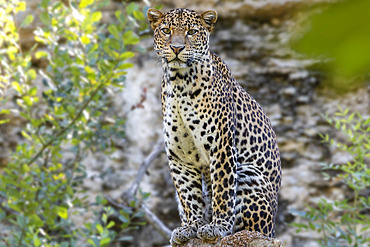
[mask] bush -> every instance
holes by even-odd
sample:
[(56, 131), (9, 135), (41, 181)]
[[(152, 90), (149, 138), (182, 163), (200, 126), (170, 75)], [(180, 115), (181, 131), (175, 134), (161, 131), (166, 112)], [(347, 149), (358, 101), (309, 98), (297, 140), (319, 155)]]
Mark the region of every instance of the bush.
[(370, 41), (370, 29), (366, 27), (370, 25), (369, 13), (370, 5), (370, 1), (366, 0), (346, 0), (342, 1), (334, 1), (325, 3), (315, 11), (315, 15), (311, 14), (305, 26), (297, 32), (297, 37), (291, 45), (299, 52), (308, 55), (312, 58), (320, 59), (320, 69), (324, 69), (329, 79), (326, 83), (337, 90), (346, 91), (354, 86), (363, 85), (370, 72), (370, 49), (367, 48)]
[[(114, 23), (107, 25), (102, 22), (101, 8), (108, 5), (111, 1), (97, 0), (68, 1), (68, 6), (61, 1), (42, 0), (39, 6), (40, 12), (39, 19), (43, 24), (34, 31), (36, 44), (28, 51), (23, 51), (19, 41), (20, 30), (32, 23), (35, 17), (28, 15), (20, 25), (13, 19), (17, 13), (26, 9), (26, 2), (17, 0), (8, 1), (0, 0), (0, 103), (15, 100), (17, 105), (12, 109), (0, 109), (0, 124), (12, 124), (6, 115), (22, 117), (26, 123), (22, 130), (22, 140), (12, 153), (9, 162), (0, 174), (0, 196), (1, 200), (0, 221), (7, 226), (8, 231), (0, 234), (0, 246), (106, 246), (115, 241), (119, 241), (120, 235), (111, 229), (116, 223), (108, 219), (115, 211), (109, 207), (104, 207), (103, 212), (79, 229), (72, 222), (72, 214), (93, 209), (82, 197), (80, 186), (86, 176), (84, 165), (80, 164), (87, 151), (104, 151), (107, 155), (115, 149), (114, 139), (124, 137), (123, 125), (125, 120), (109, 114), (112, 94), (123, 88), (126, 70), (134, 66), (126, 60), (133, 57), (139, 38), (138, 33), (145, 31), (147, 27), (144, 15), (136, 4), (131, 3), (116, 11)], [(132, 227), (128, 224), (133, 216), (122, 210), (119, 218), (124, 228)], [(33, 60), (46, 61), (48, 66), (43, 70), (37, 70), (31, 66)], [(97, 196), (95, 208), (98, 212), (105, 205), (105, 200)]]
[[(298, 232), (304, 230), (310, 230), (315, 231), (321, 235), (319, 242), (322, 246), (365, 246), (365, 244), (370, 242), (370, 238), (365, 236), (365, 231), (369, 231), (370, 227), (370, 217), (369, 213), (370, 205), (370, 198), (367, 194), (370, 186), (370, 169), (367, 163), (370, 157), (370, 118), (365, 118), (359, 113), (350, 113), (348, 109), (344, 110), (340, 109), (333, 117), (326, 116), (326, 120), (346, 137), (344, 141), (333, 139), (327, 134), (322, 136), (324, 142), (329, 143), (341, 150), (349, 153), (354, 160), (345, 164), (334, 164), (324, 165), (323, 172), (325, 179), (339, 181), (344, 184), (352, 192), (351, 197), (335, 201), (330, 201), (322, 198), (315, 207), (307, 206), (308, 210), (305, 212), (294, 212), (308, 221), (305, 223), (293, 223), (294, 226), (298, 228)], [(329, 171), (334, 174), (336, 175), (329, 175)]]

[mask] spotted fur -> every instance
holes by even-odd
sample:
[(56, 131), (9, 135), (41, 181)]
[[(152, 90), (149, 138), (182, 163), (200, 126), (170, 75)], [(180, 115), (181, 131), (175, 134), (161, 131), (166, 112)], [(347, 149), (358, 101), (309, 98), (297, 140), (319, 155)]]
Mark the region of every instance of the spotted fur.
[(165, 143), (171, 175), (178, 195), (180, 216), (182, 225), (173, 231), (170, 242), (175, 245), (196, 237), (209, 240), (245, 229), (259, 232), (269, 237), (275, 237), (275, 218), (277, 210), (277, 201), (281, 180), (280, 158), (275, 134), (269, 120), (258, 103), (236, 82), (227, 66), (220, 58), (209, 50), (209, 35), (217, 19), (217, 12), (210, 11), (200, 14), (188, 9), (175, 9), (164, 14), (155, 9), (148, 9), (148, 17), (154, 32), (154, 49), (162, 60), (164, 74), (162, 82), (162, 107)]

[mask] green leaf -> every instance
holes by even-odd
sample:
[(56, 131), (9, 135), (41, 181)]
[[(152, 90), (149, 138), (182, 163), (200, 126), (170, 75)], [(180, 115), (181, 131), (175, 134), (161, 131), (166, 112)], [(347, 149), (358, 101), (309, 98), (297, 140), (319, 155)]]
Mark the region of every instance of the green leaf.
[(76, 112), (76, 109), (73, 105), (69, 104), (66, 109), (67, 109), (68, 112), (73, 114), (74, 113)]
[(21, 132), (22, 136), (31, 141), (32, 141), (31, 135), (30, 137), (27, 132), (23, 130)]
[(101, 219), (104, 225), (105, 223), (106, 225), (108, 218), (108, 217), (106, 213), (103, 213)]
[[(11, 203), (13, 204), (8, 204), (9, 207), (14, 210), (18, 212), (22, 212), (22, 210), (17, 204)], [(17, 221), (21, 219), (17, 217)]]
[(135, 222), (132, 224), (139, 226), (145, 226), (147, 223), (144, 221), (140, 222)]
[(298, 228), (302, 228), (306, 230), (308, 229), (308, 226), (302, 223), (294, 223), (296, 222), (292, 223), (292, 225)]
[(49, 0), (42, 0), (40, 6), (45, 9), (46, 9), (49, 3)]
[(16, 83), (15, 81), (11, 83), (12, 87), (19, 93), (22, 94), (23, 92), (23, 86), (21, 86), (17, 81)]
[(133, 11), (137, 9), (137, 5), (133, 2), (132, 2), (126, 7), (126, 11), (127, 15), (131, 15), (133, 12)]
[[(60, 243), (60, 247), (69, 247), (69, 245), (70, 247), (69, 242), (63, 241), (65, 242)], [(58, 247), (57, 245), (56, 247)], [(73, 240), (72, 239), (72, 241), (73, 241)]]
[(35, 18), (31, 15), (28, 15), (23, 21), (20, 26), (20, 28), (22, 28), (26, 27), (32, 23), (34, 19)]
[(93, 22), (97, 22), (101, 20), (102, 16), (102, 13), (99, 11), (97, 11), (92, 14), (92, 18)]
[(136, 19), (139, 21), (144, 21), (145, 19), (145, 18), (144, 14), (140, 11), (135, 10), (134, 12), (133, 10), (133, 15), (135, 18)]
[(140, 211), (138, 212), (136, 212), (133, 216), (133, 218), (141, 218), (145, 216), (145, 213)]
[(124, 33), (123, 38), (125, 45), (132, 45), (137, 43), (141, 40), (136, 36), (137, 35), (132, 32), (134, 31), (129, 30)]
[(125, 60), (129, 58), (131, 58), (135, 56), (135, 53), (134, 53), (130, 51), (126, 52), (125, 52), (120, 55), (119, 60)]
[(90, 34), (92, 31), (92, 27), (94, 20), (93, 22), (92, 16), (89, 16), (85, 18), (82, 23), (81, 27), (83, 31), (84, 32)]
[(81, 35), (81, 42), (86, 45), (90, 43), (90, 40), (87, 35), (83, 35), (82, 37)]
[(117, 10), (115, 13), (116, 18), (118, 19), (121, 25), (125, 23), (125, 19), (124, 16), (120, 10)]
[(99, 234), (102, 234), (104, 230), (101, 224), (98, 223), (96, 226), (97, 231), (98, 229)]
[(136, 200), (132, 200), (129, 202), (129, 206), (133, 208), (136, 208), (137, 206), (137, 201)]
[(35, 227), (39, 228), (43, 226), (44, 224), (43, 220), (36, 214), (33, 214), (29, 216), (30, 220), (31, 222), (32, 220), (32, 224), (36, 226)]
[(103, 246), (105, 246), (111, 242), (111, 239), (109, 237), (105, 237), (107, 238), (103, 238), (100, 242), (100, 245)]
[(33, 242), (35, 247), (39, 247), (41, 245), (41, 241), (40, 240), (37, 236), (38, 235), (34, 235)]
[(37, 92), (37, 87), (32, 87), (29, 91), (29, 95), (32, 96), (36, 96)]
[(50, 22), (50, 20), (49, 13), (45, 11), (41, 13), (40, 13), (39, 17), (41, 21), (44, 25), (48, 25)]
[(92, 4), (94, 1), (95, 0), (81, 0), (80, 5), (79, 3), (79, 8), (83, 8), (87, 7), (87, 6)]
[(2, 119), (4, 120), (0, 120), (0, 125), (3, 124), (7, 123), (11, 120), (7, 119)]
[(85, 66), (84, 68), (87, 74), (95, 74), (95, 72), (93, 68), (89, 66)]
[[(111, 47), (112, 48), (116, 50), (119, 50), (121, 45), (120, 46), (120, 42), (116, 39), (111, 38), (110, 40), (109, 38), (109, 44)], [(119, 55), (116, 51), (114, 56), (112, 57), (117, 58), (118, 58)]]
[(33, 105), (33, 101), (31, 97), (27, 95), (22, 97), (23, 101), (26, 105), (26, 106), (31, 107)]
[(128, 213), (121, 211), (119, 217), (119, 218), (123, 223), (127, 223), (130, 222), (130, 217)]
[(18, 13), (20, 11), (25, 11), (26, 9), (26, 3), (25, 1), (21, 1), (17, 4), (19, 5), (15, 8), (15, 12)]
[(316, 229), (315, 225), (311, 222), (309, 222), (309, 227), (311, 230), (315, 230)]
[(98, 246), (93, 239), (89, 239), (86, 241), (94, 247), (97, 247)]
[(58, 216), (64, 219), (67, 219), (68, 217), (68, 210), (66, 208), (62, 207), (57, 207), (57, 212)]
[(10, 60), (14, 61), (16, 58), (16, 54), (18, 53), (18, 49), (16, 47), (12, 46), (11, 46), (7, 48), (7, 53), (10, 59)]
[(33, 81), (36, 77), (36, 71), (33, 69), (31, 69), (27, 71), (27, 76), (29, 80)]
[(117, 39), (119, 39), (119, 35), (120, 37), (119, 32), (117, 26), (113, 24), (112, 24), (108, 26), (108, 31)]
[(10, 114), (10, 110), (8, 109), (1, 109), (0, 112), (0, 114)]
[(112, 228), (115, 224), (115, 222), (114, 221), (110, 221), (106, 227), (108, 229)]
[(117, 69), (120, 70), (124, 70), (128, 68), (132, 68), (133, 66), (133, 64), (131, 63), (122, 63), (124, 64), (120, 64)]
[(28, 165), (27, 164), (23, 164), (22, 167), (22, 173), (24, 173), (24, 174), (30, 171), (30, 169)]

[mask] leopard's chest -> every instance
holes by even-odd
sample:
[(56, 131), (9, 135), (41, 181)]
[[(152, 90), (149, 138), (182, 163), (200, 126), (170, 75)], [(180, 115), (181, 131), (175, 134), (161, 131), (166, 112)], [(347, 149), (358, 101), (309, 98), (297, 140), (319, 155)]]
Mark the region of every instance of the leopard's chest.
[(200, 100), (192, 94), (193, 90), (186, 93), (172, 93), (168, 94), (163, 103), (164, 105), (163, 117), (164, 123), (165, 141), (168, 153), (175, 158), (180, 160), (185, 163), (193, 165), (199, 168), (209, 164), (209, 142), (207, 138), (212, 134), (209, 127), (203, 123), (208, 116), (206, 112), (204, 112), (200, 106)]

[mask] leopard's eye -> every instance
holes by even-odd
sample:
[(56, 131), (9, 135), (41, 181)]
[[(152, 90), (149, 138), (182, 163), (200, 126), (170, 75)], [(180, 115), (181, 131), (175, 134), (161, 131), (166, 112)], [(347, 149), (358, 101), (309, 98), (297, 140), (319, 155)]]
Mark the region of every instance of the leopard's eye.
[(168, 28), (162, 28), (161, 30), (163, 33), (167, 35), (171, 33), (171, 30)]
[(187, 31), (188, 36), (189, 35), (193, 35), (197, 33), (199, 31), (195, 29), (191, 29)]

